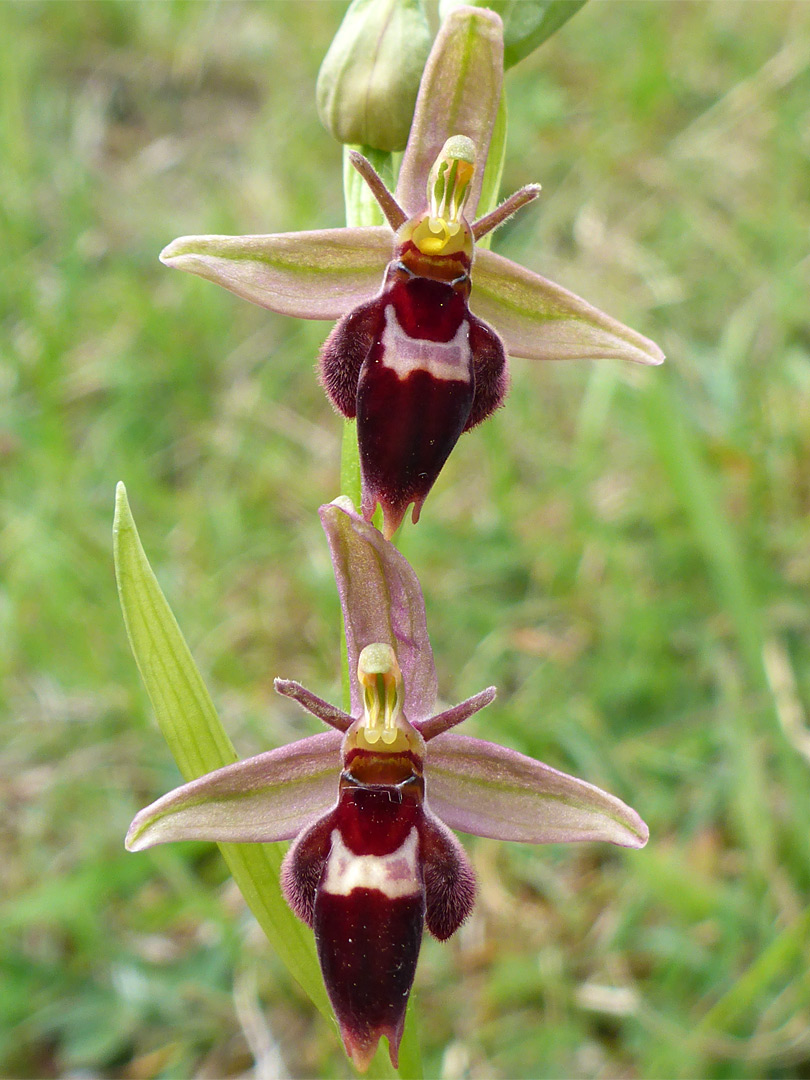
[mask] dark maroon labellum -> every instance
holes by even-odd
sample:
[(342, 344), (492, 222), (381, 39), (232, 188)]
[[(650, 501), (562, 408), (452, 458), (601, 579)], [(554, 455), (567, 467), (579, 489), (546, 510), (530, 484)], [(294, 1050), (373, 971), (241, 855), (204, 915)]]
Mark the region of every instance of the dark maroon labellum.
[(467, 301), (470, 288), (468, 273), (458, 258), (453, 259), (460, 276), (450, 281), (414, 271), (411, 266), (430, 271), (436, 268), (407, 244), (398, 258), (390, 262), (381, 294), (356, 309), (337, 324), (323, 347), (320, 361), (322, 382), (335, 407), (346, 417), (357, 417), (362, 480), (362, 511), (369, 520), (379, 502), (383, 510), (385, 536), (392, 536), (410, 504), (414, 503), (413, 520), (417, 522), (421, 506), (459, 436), (492, 413), (502, 401), (506, 388), (505, 352), (495, 332), (470, 312)]
[(421, 941), (425, 907), (422, 873), (419, 861), (419, 804), (399, 787), (347, 787), (341, 792), (330, 849), (314, 905), (314, 929), (323, 976), (349, 1054), (361, 1068), (371, 1060), (381, 1035), (386, 1035), (396, 1065), (408, 997), (414, 978)]
[(313, 927), (324, 981), (339, 1024), (345, 1047), (357, 1068), (367, 1069), (382, 1035), (388, 1037), (391, 1060), (396, 1067), (407, 1003), (414, 977), (424, 924), (441, 940), (454, 932), (472, 908), (475, 881), (460, 844), (424, 807), (421, 765), (408, 754), (385, 755), (355, 750), (342, 773), (337, 807), (297, 838), (285, 861), (281, 880), (292, 909)]

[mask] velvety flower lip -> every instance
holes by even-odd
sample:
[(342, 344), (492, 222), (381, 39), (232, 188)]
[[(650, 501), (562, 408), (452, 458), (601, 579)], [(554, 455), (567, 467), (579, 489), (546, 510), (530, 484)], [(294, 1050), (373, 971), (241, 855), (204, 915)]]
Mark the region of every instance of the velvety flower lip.
[(125, 843), (132, 852), (175, 840), (266, 842), (296, 838), (282, 869), (282, 885), (294, 911), (314, 928), (324, 977), (348, 1053), (359, 1068), (366, 1068), (382, 1034), (388, 1038), (392, 1061), (396, 1061), (423, 925), (441, 940), (451, 935), (473, 907), (474, 876), (463, 850), (448, 828), (529, 844), (599, 840), (634, 849), (645, 845), (649, 831), (637, 813), (616, 797), (515, 751), (484, 740), (458, 735), (452, 728), (495, 700), (493, 686), (453, 707), (436, 712), (436, 676), (419, 582), (405, 558), (343, 498), (321, 508), (344, 616), (352, 686), (352, 712), (347, 714), (291, 680), (276, 680), (276, 688), (334, 729), (219, 769), (165, 795), (135, 816)]
[[(357, 420), (363, 490), (362, 511), (370, 519), (378, 503), (383, 509), (385, 536), (392, 536), (410, 504), (417, 521), (422, 503), (458, 438), (500, 407), (508, 388), (507, 355), (531, 360), (618, 359), (655, 366), (665, 358), (656, 344), (559, 285), (481, 246), (479, 241), (540, 192), (531, 184), (476, 221), (475, 215), (487, 176), (486, 162), (496, 120), (503, 79), (502, 23), (494, 11), (459, 6), (444, 19), (425, 67), (395, 193), (391, 194), (360, 154), (350, 156), (382, 207), (388, 225), (247, 236), (184, 236), (170, 243), (159, 256), (166, 265), (192, 272), (274, 312), (306, 319), (339, 320), (323, 347), (320, 364), (322, 383), (338, 413)], [(452, 372), (444, 358), (454, 349), (459, 357)], [(449, 199), (443, 187), (451, 176), (456, 196)], [(452, 144), (470, 146), (471, 154), (447, 150)], [(449, 304), (456, 315), (444, 318)]]

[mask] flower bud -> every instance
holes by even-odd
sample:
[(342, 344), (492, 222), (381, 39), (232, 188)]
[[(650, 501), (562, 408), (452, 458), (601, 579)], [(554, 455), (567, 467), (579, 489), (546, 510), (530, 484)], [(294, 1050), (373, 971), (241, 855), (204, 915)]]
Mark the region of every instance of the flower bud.
[(389, 152), (405, 149), (421, 77), (431, 44), (430, 31), (419, 0), (353, 0), (321, 66), (316, 89), (318, 112), (325, 127), (342, 143), (362, 145)]

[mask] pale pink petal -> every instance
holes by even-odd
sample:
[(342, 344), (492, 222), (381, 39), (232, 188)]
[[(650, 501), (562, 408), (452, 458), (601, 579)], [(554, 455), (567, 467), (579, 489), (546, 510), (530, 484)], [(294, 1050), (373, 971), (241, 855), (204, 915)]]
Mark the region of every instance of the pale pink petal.
[(386, 226), (361, 228), (345, 228), (267, 235), (223, 236), (181, 236), (166, 247), (160, 257), (165, 265), (185, 270), (225, 287), (239, 296), (276, 313), (307, 319), (335, 320), (376, 294), (381, 289), (384, 270), (392, 255), (394, 233)]
[(405, 692), (404, 716), (413, 723), (431, 717), (437, 693), (437, 678), (427, 630), (423, 596), (415, 573), (399, 551), (372, 525), (358, 515), (347, 497), (320, 507), (321, 520), (328, 539), (345, 625), (352, 694), (352, 715), (362, 716), (362, 695), (357, 678), (357, 662), (363, 647), (375, 643), (388, 644), (394, 649), (402, 672)]
[(468, 136), (476, 146), (477, 166), (464, 214), (473, 221), (480, 196), (484, 169), (499, 103), (503, 77), (503, 40), (501, 19), (497, 14), (479, 7), (462, 6), (453, 10), (442, 23), (423, 74), (409, 138), (401, 166), (396, 191), (397, 201), (409, 215), (414, 216), (426, 209), (426, 186), (429, 172), (447, 139), (456, 135)]
[(497, 331), (510, 355), (529, 359), (552, 360), (613, 358), (654, 365), (663, 362), (664, 354), (654, 342), (619, 322), (571, 292), (510, 260), (489, 251), (477, 248), (472, 275), (471, 309)]
[(627, 847), (643, 847), (648, 838), (648, 829), (637, 813), (617, 798), (592, 785), (563, 773), (529, 757), (489, 742), (452, 733), (438, 735), (428, 744), (425, 769), (426, 794), (431, 810), (452, 828), (486, 837), (528, 843), (547, 843), (600, 840)]
[(176, 840), (201, 840), (239, 842), (267, 842), (289, 839), (335, 804), (337, 796), (342, 735), (334, 730), (303, 739), (286, 746), (221, 768), (173, 790), (137, 814), (130, 827), (125, 846), (133, 851)]

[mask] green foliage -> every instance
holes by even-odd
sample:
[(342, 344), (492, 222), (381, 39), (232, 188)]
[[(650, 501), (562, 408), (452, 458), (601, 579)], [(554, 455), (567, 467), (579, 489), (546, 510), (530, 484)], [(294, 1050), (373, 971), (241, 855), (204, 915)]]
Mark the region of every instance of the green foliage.
[(586, 0), (487, 0), (479, 6), (489, 7), (500, 15), (504, 24), (504, 65), (508, 69), (529, 55), (549, 38), (583, 6)]
[[(130, 510), (124, 485), (117, 485), (114, 527), (114, 556), (119, 595), (130, 644), (159, 725), (184, 780), (188, 781), (238, 760), (238, 756), (222, 726), (203, 681), (145, 555)], [(220, 844), (220, 849), (236, 882), (273, 947), (327, 1019), (332, 1015), (319, 974), (313, 937), (291, 911), (280, 892), (279, 875), (286, 844)]]
[[(806, 144), (810, 10), (802, 3), (703, 5), (592, 4), (507, 75), (509, 126), (503, 191), (540, 180), (542, 199), (496, 235), (494, 247), (561, 282), (660, 342), (670, 358), (666, 371), (638, 372), (607, 364), (515, 365), (507, 408), (459, 443), (415, 528), (403, 528), (402, 547), (422, 578), (443, 695), (453, 701), (495, 682), (500, 696), (469, 728), (616, 791), (646, 816), (653, 837), (643, 853), (470, 844), (481, 887), (473, 921), (445, 947), (426, 940), (417, 982), (427, 1075), (785, 1077), (808, 1072), (808, 766), (800, 729), (810, 702), (810, 561), (807, 554), (810, 438)], [(5, 693), (2, 746), (0, 1071), (5, 1075), (233, 1076), (278, 1053), (283, 1076), (349, 1075), (334, 1037), (256, 929), (213, 846), (193, 845), (128, 856), (122, 840), (134, 811), (180, 781), (133, 666), (116, 599), (109, 545), (110, 502), (116, 480), (127, 482), (150, 558), (240, 757), (317, 730), (271, 687), (278, 673), (340, 702), (337, 594), (314, 506), (336, 496), (341, 430), (311, 372), (327, 326), (274, 318), (205, 283), (160, 267), (156, 252), (179, 233), (293, 230), (343, 222), (340, 151), (316, 120), (313, 83), (343, 7), (304, 5), (104, 3), (0, 5), (0, 514), (4, 563), (0, 591), (0, 679)]]

